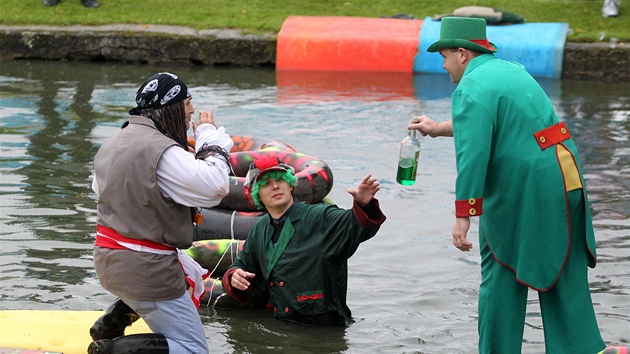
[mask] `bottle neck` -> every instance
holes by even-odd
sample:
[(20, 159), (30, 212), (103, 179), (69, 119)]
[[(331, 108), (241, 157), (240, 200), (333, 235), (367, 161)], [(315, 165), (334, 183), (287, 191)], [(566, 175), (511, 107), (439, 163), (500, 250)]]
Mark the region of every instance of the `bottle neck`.
[(415, 139), (416, 139), (417, 130), (413, 129), (412, 130), (408, 130), (408, 137)]

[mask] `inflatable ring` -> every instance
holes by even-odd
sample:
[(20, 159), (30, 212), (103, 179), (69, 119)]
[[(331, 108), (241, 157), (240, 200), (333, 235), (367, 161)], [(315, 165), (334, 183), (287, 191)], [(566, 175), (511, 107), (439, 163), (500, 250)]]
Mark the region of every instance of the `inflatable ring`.
[[(293, 195), (297, 200), (312, 203), (320, 202), (328, 195), (333, 185), (333, 176), (329, 167), (319, 158), (297, 152), (290, 146), (281, 142), (272, 141), (261, 144), (237, 144), (239, 137), (233, 137), (236, 146), (231, 151), (231, 159), (234, 175), (230, 179), (230, 188), (229, 193), (219, 204), (220, 208), (231, 210), (246, 211), (257, 211), (256, 207), (252, 204), (244, 188), (244, 181), (250, 165), (254, 160), (264, 156), (274, 156), (295, 169), (295, 175), (298, 180), (294, 190)], [(257, 150), (240, 150), (257, 146)], [(252, 142), (262, 138), (248, 137)]]
[(202, 223), (197, 226), (194, 241), (203, 240), (230, 239), (245, 240), (249, 232), (255, 224), (265, 213), (260, 211), (250, 212), (234, 210), (230, 210), (218, 207), (211, 208), (202, 208), (201, 212), (204, 217)]
[(266, 138), (254, 136), (238, 136), (236, 135), (231, 137), (234, 143), (234, 145), (230, 151), (232, 153), (246, 151), (264, 150), (267, 151), (290, 151), (295, 152), (296, 150), (292, 147), (286, 143)]
[(223, 275), (239, 253), (242, 251), (245, 240), (219, 239), (215, 239), (213, 240), (206, 240), (194, 241), (192, 246), (186, 249), (186, 253), (204, 268), (209, 270), (213, 274), (218, 274)]
[[(229, 153), (242, 151), (265, 150), (272, 150), (281, 151), (286, 150), (295, 152), (296, 150), (286, 143), (266, 138), (248, 135), (244, 136), (235, 135), (230, 137), (233, 141), (234, 145)], [(192, 136), (187, 136), (187, 142), (190, 147), (195, 148), (196, 144), (196, 139)]]
[[(245, 240), (255, 223), (267, 213), (262, 211), (250, 212), (224, 209), (219, 207), (203, 208), (200, 210), (204, 217), (202, 223), (196, 227), (194, 241), (217, 240), (225, 239), (240, 240)], [(331, 204), (335, 204), (328, 198), (324, 198), (320, 203)], [(199, 262), (197, 254), (191, 256)]]
[[(234, 175), (230, 177), (230, 188), (229, 193), (217, 207), (225, 209), (251, 212), (258, 211), (245, 192), (244, 181), (250, 165), (254, 160), (265, 155), (270, 155), (293, 167), (298, 181), (292, 194), (297, 200), (315, 204), (325, 198), (332, 188), (333, 182), (333, 176), (329, 167), (319, 158), (296, 152), (294, 148), (283, 142), (255, 136), (235, 136), (231, 137), (234, 143), (230, 153)], [(191, 147), (195, 147), (195, 141), (189, 136), (188, 143)]]

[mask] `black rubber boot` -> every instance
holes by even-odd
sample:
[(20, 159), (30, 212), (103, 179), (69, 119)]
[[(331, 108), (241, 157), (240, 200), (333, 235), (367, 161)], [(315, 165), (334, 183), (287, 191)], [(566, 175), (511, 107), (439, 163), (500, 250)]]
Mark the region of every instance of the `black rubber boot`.
[(113, 339), (124, 335), (125, 328), (141, 317), (120, 299), (118, 299), (109, 306), (104, 315), (97, 319), (89, 331), (91, 336), (94, 341), (104, 339)]
[(137, 334), (119, 337), (112, 340), (106, 339), (94, 341), (88, 347), (88, 354), (169, 354), (168, 343), (164, 335), (157, 333), (149, 333), (147, 334)]

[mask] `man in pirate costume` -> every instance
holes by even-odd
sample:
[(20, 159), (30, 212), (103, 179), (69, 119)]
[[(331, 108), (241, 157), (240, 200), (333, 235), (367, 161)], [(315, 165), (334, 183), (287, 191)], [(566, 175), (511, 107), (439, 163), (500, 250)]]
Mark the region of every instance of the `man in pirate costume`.
[(297, 180), (291, 167), (278, 161), (276, 157), (264, 157), (253, 162), (246, 177), (245, 186), (249, 190), (252, 202), (260, 209), (266, 209), (267, 214), (260, 219), (249, 233), (242, 251), (223, 277), (222, 283), (227, 293), (237, 301), (247, 303), (255, 282), (260, 282), (268, 290), (274, 318), (309, 325), (346, 325), (353, 322), (346, 300), (348, 272), (347, 261), (355, 252), (361, 243), (373, 237), (385, 219), (374, 196), (380, 188), (379, 183), (369, 175), (363, 178), (354, 190), (347, 190), (353, 197), (353, 209), (343, 210), (332, 204), (308, 204), (294, 200), (292, 193)]
[(596, 265), (595, 242), (590, 212), (578, 154), (565, 123), (560, 123), (549, 98), (521, 64), (497, 59), (493, 54), (498, 49), (486, 39), (486, 21), (479, 18), (446, 17), (442, 19), (440, 40), (428, 47), (428, 52), (439, 52), (444, 59), (444, 68), (458, 86), (452, 96), (452, 120), (438, 123), (425, 116), (420, 116), (407, 127), (429, 136), (454, 136), (457, 170), (455, 211), (456, 221), (453, 230), (453, 244), (460, 250), (469, 251), (473, 246), (466, 238), (470, 225), (470, 217), (479, 217), (479, 235), (482, 278), (479, 293), (479, 353), (521, 353), (528, 291), (529, 287), (538, 292), (544, 329), (546, 353), (597, 353), (605, 348), (596, 320), (589, 290), (587, 269)]
[[(192, 244), (195, 207), (215, 207), (229, 191), (229, 151), (234, 143), (223, 127), (217, 128), (211, 112), (200, 112), (200, 126), (193, 122), (196, 141), (196, 154), (188, 151), (187, 132), (194, 109), (191, 103), (192, 98), (185, 83), (175, 75), (161, 72), (149, 78), (138, 90), (136, 96), (136, 107), (131, 110), (129, 120), (101, 146), (94, 159), (93, 189), (98, 196), (97, 213), (97, 232), (94, 253), (94, 266), (101, 285), (106, 289), (119, 297), (89, 331), (93, 340), (88, 349), (88, 353), (208, 353), (208, 348), (203, 327), (195, 305), (203, 294), (203, 278), (208, 273), (182, 251)], [(153, 333), (124, 336), (124, 328), (139, 317), (142, 317)]]

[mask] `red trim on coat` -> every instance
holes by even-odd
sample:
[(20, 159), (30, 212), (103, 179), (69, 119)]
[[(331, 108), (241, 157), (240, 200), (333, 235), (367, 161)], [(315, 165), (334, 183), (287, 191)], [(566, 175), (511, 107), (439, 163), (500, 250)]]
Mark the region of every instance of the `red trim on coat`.
[[(483, 226), (481, 226), (481, 231), (483, 232), (483, 236), (486, 241), (487, 246), (496, 262), (500, 265), (508, 269), (514, 273), (516, 281), (523, 285), (528, 287), (536, 291), (540, 292), (544, 292), (548, 291), (554, 287), (563, 271), (569, 256), (570, 250), (571, 250), (572, 240), (570, 220), (569, 221), (569, 241), (568, 245), (562, 265), (554, 281), (549, 287), (541, 289), (542, 288), (537, 288), (525, 282), (519, 278), (517, 273), (515, 269), (502, 262), (498, 259), (489, 242), (483, 230)], [(569, 211), (569, 207), (568, 194), (565, 193), (565, 206), (567, 209), (567, 214)], [(568, 215), (569, 219), (571, 217)]]
[(307, 301), (312, 300), (323, 299), (324, 297), (323, 293), (313, 293), (315, 294), (307, 295), (299, 295), (296, 297), (297, 301)]
[(534, 133), (534, 137), (536, 138), (536, 141), (542, 150), (544, 150), (547, 148), (560, 143), (570, 138), (571, 136), (569, 131), (564, 122), (559, 123)]

